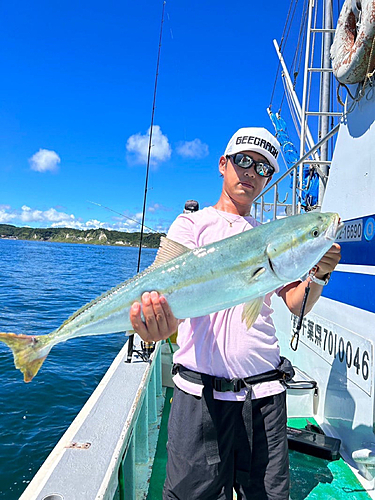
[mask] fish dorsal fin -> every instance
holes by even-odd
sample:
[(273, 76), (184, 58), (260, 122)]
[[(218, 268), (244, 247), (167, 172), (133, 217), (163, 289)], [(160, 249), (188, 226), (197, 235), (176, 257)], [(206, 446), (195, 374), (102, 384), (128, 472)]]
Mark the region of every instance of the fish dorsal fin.
[(154, 268), (190, 250), (190, 249), (176, 242), (165, 237), (162, 236), (159, 249), (153, 264), (140, 273), (126, 281), (109, 290), (82, 307), (63, 323), (56, 331), (57, 332), (61, 330), (64, 326), (91, 307), (127, 286), (133, 281), (140, 279), (140, 277), (147, 275)]
[(185, 246), (166, 237), (161, 237), (160, 244), (154, 263), (153, 262), (152, 267), (156, 267), (166, 263), (175, 258), (191, 250)]
[(264, 297), (260, 297), (256, 299), (248, 302), (244, 304), (243, 309), (242, 316), (241, 320), (245, 322), (248, 329), (254, 324), (260, 312), (263, 305)]

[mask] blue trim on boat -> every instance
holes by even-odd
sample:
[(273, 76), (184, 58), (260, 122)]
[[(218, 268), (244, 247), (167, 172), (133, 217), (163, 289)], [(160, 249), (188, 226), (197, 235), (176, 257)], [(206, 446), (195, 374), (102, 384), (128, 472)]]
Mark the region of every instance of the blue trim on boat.
[(375, 275), (335, 271), (333, 274), (329, 283), (324, 289), (322, 294), (324, 297), (375, 313), (375, 296), (374, 292), (375, 288)]
[[(366, 216), (344, 221), (346, 227), (344, 229), (341, 235), (342, 240), (338, 239), (338, 242), (341, 246), (341, 250), (342, 256), (340, 264), (369, 265), (375, 265), (375, 215)], [(360, 236), (358, 232), (360, 229)]]
[(375, 239), (370, 242), (366, 240), (362, 241), (350, 242), (337, 242), (341, 245), (341, 249), (342, 257), (340, 263), (341, 264), (370, 265), (375, 266)]
[[(368, 266), (375, 266), (375, 215), (369, 215), (344, 221), (345, 227), (340, 236), (338, 243), (340, 244), (342, 257), (340, 263), (341, 265)], [(324, 289), (322, 295), (327, 298), (375, 313), (375, 294), (371, 291), (375, 290), (375, 275), (352, 272), (345, 272), (336, 270), (333, 274), (329, 284)]]

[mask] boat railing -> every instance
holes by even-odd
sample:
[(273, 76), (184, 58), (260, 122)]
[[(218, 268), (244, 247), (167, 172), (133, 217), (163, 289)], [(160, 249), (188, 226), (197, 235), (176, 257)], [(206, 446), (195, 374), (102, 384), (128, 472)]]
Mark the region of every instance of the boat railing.
[(46, 460), (19, 500), (103, 499), (132, 500), (143, 498), (148, 489), (152, 463), (157, 442), (161, 416), (164, 400), (162, 387), (161, 348), (159, 341), (148, 363), (135, 355), (133, 363), (127, 363), (127, 343), (122, 349), (101, 381), (87, 402)]
[[(281, 206), (285, 208), (285, 215), (294, 215), (301, 212), (300, 196), (297, 196), (297, 191), (302, 192), (301, 183), (299, 176), (299, 166), (305, 164), (313, 164), (319, 175), (322, 175), (319, 169), (319, 161), (310, 158), (316, 151), (339, 131), (340, 123), (334, 127), (302, 157), (280, 177), (260, 194), (254, 201), (254, 217), (262, 223), (264, 222), (264, 212), (272, 212), (272, 221), (278, 217), (278, 210)], [(280, 183), (291, 175), (293, 180), (292, 193), (292, 198), (291, 203), (286, 203), (287, 199), (283, 201), (279, 201), (279, 193)], [(273, 201), (266, 201), (266, 195), (268, 198), (273, 191)], [(326, 164), (329, 162), (323, 162)]]

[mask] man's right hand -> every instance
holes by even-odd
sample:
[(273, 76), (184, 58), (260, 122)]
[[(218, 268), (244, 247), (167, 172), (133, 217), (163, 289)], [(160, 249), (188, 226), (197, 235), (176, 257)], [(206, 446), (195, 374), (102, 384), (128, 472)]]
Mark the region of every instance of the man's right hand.
[[(146, 342), (155, 342), (161, 340), (166, 339), (176, 332), (179, 322), (177, 318), (175, 318), (165, 297), (155, 291), (144, 293), (141, 298), (141, 303), (137, 302), (133, 303), (130, 310), (130, 318), (134, 331), (139, 334), (142, 339)], [(144, 320), (142, 320), (141, 311), (143, 312)]]

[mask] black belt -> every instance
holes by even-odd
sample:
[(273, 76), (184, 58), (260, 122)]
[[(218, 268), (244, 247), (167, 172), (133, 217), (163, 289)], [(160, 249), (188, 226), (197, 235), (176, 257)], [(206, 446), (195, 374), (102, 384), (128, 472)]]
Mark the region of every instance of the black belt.
[(173, 375), (178, 374), (186, 380), (201, 385), (210, 385), (215, 391), (222, 392), (226, 392), (230, 391), (235, 393), (239, 392), (243, 389), (259, 383), (277, 380), (283, 380), (288, 381), (293, 377), (289, 373), (282, 369), (282, 365), (278, 368), (264, 373), (244, 378), (237, 378), (227, 379), (223, 377), (217, 377), (191, 370), (179, 364), (174, 364), (172, 370)]
[(294, 371), (290, 362), (285, 358), (281, 357), (281, 362), (278, 368), (261, 374), (244, 378), (237, 378), (227, 379), (223, 377), (218, 377), (194, 371), (187, 368), (179, 364), (174, 364), (172, 370), (173, 375), (179, 374), (183, 379), (203, 386), (202, 410), (203, 418), (203, 436), (208, 464), (212, 465), (220, 462), (216, 429), (212, 417), (214, 413), (212, 408), (213, 402), (213, 390), (220, 392), (226, 392), (230, 391), (236, 393), (240, 392), (244, 387), (248, 389), (242, 410), (242, 416), (249, 440), (250, 450), (252, 446), (252, 405), (251, 400), (252, 386), (264, 382), (279, 380), (287, 382), (294, 376)]

